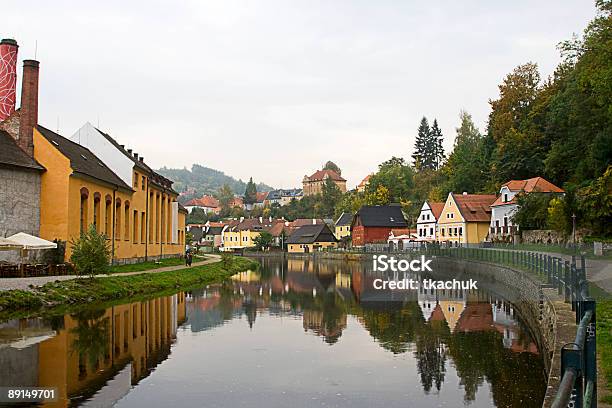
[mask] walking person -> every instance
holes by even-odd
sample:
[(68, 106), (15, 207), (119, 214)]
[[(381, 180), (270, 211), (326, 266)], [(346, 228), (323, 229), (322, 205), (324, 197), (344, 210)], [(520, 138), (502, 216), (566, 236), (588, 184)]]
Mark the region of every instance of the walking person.
[(193, 258), (192, 259), (192, 255), (190, 251), (187, 256), (187, 261), (188, 267), (191, 267)]

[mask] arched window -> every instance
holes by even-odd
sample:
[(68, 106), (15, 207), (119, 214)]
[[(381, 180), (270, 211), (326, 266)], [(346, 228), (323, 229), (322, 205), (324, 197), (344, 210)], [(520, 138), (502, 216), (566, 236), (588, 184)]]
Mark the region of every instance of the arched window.
[(126, 200), (124, 204), (124, 240), (128, 241), (130, 238), (130, 205), (129, 201)]
[(108, 193), (105, 197), (105, 234), (108, 240), (109, 237), (110, 239), (111, 233), (111, 229), (112, 223), (111, 225), (112, 215), (112, 199), (111, 197)]
[(88, 202), (89, 192), (87, 188), (84, 187), (80, 189), (80, 232), (82, 233), (87, 230), (88, 216)]
[(101, 232), (100, 217), (100, 206), (101, 196), (99, 192), (95, 192), (94, 195), (94, 203), (93, 220), (93, 224), (97, 232)]
[(115, 204), (115, 224), (114, 229), (115, 237), (116, 241), (121, 239), (121, 225), (122, 227), (121, 218), (121, 199), (117, 197)]

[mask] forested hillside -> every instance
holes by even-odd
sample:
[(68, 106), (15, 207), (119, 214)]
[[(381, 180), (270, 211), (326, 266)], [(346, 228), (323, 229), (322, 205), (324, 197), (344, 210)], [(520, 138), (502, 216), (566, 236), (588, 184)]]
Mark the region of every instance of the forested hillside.
[[(202, 166), (198, 164), (193, 164), (190, 171), (186, 168), (180, 169), (173, 169), (164, 167), (156, 171), (174, 181), (173, 187), (176, 191), (181, 192), (191, 189), (195, 190), (196, 194), (191, 194), (199, 197), (204, 194), (216, 194), (221, 187), (226, 184), (229, 185), (233, 192), (238, 195), (245, 194), (246, 182), (239, 179), (238, 180), (228, 175), (221, 171)], [(274, 188), (260, 182), (257, 186), (257, 191), (268, 191)]]

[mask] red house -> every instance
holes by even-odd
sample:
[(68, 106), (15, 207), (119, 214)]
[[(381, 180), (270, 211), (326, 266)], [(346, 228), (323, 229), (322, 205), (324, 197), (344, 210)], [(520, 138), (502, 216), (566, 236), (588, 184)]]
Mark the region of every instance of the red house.
[(392, 229), (407, 228), (408, 226), (399, 205), (389, 205), (385, 206), (364, 206), (356, 213), (351, 226), (352, 246), (363, 246), (367, 244), (378, 243), (386, 243)]

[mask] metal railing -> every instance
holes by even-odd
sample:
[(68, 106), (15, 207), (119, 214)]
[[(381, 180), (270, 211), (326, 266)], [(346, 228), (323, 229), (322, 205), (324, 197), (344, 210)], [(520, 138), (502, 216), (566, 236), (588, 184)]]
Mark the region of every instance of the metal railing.
[(542, 286), (557, 289), (558, 294), (564, 298), (565, 302), (570, 303), (576, 318), (577, 329), (574, 341), (561, 347), (561, 381), (555, 398), (551, 406), (555, 408), (570, 407), (592, 408), (597, 406), (596, 341), (596, 309), (594, 299), (589, 296), (588, 282), (586, 278), (585, 258), (582, 254), (578, 265), (576, 256), (572, 256), (571, 261), (539, 252), (460, 247), (446, 248), (430, 244), (424, 251), (429, 254), (454, 258), (475, 260), (505, 265), (528, 271), (537, 275), (546, 283)]

